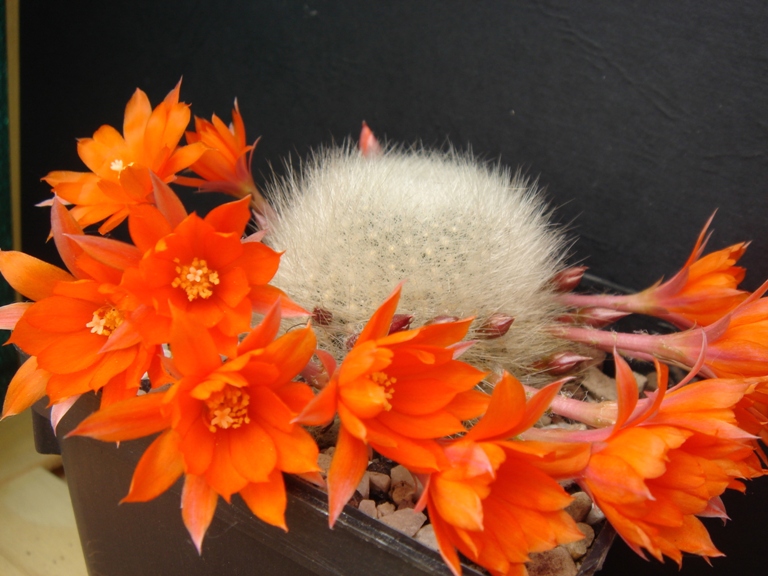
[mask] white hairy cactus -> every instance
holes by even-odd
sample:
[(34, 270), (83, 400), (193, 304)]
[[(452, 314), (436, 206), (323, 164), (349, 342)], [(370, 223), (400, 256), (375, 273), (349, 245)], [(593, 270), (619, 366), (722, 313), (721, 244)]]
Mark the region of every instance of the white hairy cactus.
[(397, 313), (413, 315), (412, 328), (443, 317), (476, 317), (469, 338), (484, 336), (483, 327), (494, 314), (515, 318), (505, 335), (480, 341), (461, 358), (490, 369), (506, 368), (521, 377), (530, 374), (538, 361), (562, 349), (566, 344), (547, 335), (544, 327), (563, 311), (553, 298), (552, 277), (563, 268), (566, 249), (565, 236), (548, 221), (548, 211), (534, 185), (502, 168), (481, 165), (469, 155), (455, 152), (391, 149), (369, 158), (350, 146), (319, 151), (300, 171), (292, 170), (269, 189), (278, 216), (270, 221), (266, 242), (284, 252), (275, 283), (307, 310), (316, 311), (314, 324), (320, 345), (340, 359), (368, 319), (399, 282), (405, 281)]

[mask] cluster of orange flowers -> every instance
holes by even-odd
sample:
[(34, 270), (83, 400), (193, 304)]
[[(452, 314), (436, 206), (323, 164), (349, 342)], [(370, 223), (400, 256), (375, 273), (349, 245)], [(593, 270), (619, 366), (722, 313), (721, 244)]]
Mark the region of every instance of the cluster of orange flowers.
[[(332, 526), (366, 471), (371, 449), (409, 468), (425, 486), (417, 508), (427, 508), (443, 557), (455, 575), (461, 572), (458, 552), (496, 574), (524, 574), (529, 555), (584, 537), (564, 509), (572, 500), (557, 481), (574, 479), (593, 499), (626, 542), (639, 553), (681, 561), (682, 553), (719, 556), (699, 517), (726, 515), (719, 497), (728, 488), (743, 490), (742, 480), (764, 475), (758, 438), (768, 439), (768, 300), (760, 298), (768, 285), (751, 296), (737, 288), (744, 271), (734, 265), (747, 246), (743, 243), (703, 257), (704, 232), (684, 268), (669, 281), (632, 296), (588, 296), (563, 293), (561, 298), (580, 318), (600, 318), (613, 313), (647, 313), (671, 320), (686, 330), (667, 336), (617, 334), (560, 322), (551, 328), (555, 334), (614, 352), (619, 402), (599, 406), (601, 419), (591, 419), (597, 407), (559, 397), (560, 380), (531, 395), (509, 374), (492, 376), (460, 360), (471, 318), (405, 330), (393, 322), (402, 286), (398, 286), (373, 315), (340, 365), (317, 347), (311, 323), (282, 332), (282, 318), (309, 315), (270, 282), (279, 267), (281, 255), (262, 243), (260, 233), (245, 235), (253, 211), (264, 216), (270, 210), (253, 183), (249, 168), (251, 150), (236, 104), (231, 127), (214, 116), (211, 122), (199, 118), (180, 146), (191, 116), (176, 87), (156, 109), (139, 89), (127, 105), (122, 134), (107, 125), (77, 145), (88, 172), (53, 172), (45, 178), (56, 194), (50, 203), (53, 238), (67, 271), (17, 251), (0, 252), (0, 272), (17, 291), (32, 301), (0, 308), (0, 327), (13, 330), (11, 341), (30, 356), (12, 380), (1, 415), (15, 415), (47, 395), (55, 423), (81, 394), (99, 390), (102, 407), (71, 433), (111, 441), (123, 441), (159, 433), (137, 465), (126, 501), (137, 502), (155, 498), (183, 476), (182, 518), (199, 552), (220, 496), (228, 502), (236, 492), (262, 521), (286, 529), (283, 473), (297, 474), (319, 484), (318, 447), (304, 428), (340, 420), (338, 443), (327, 481)], [(230, 193), (239, 199), (213, 209), (204, 219), (185, 211), (170, 182)], [(631, 371), (619, 353), (656, 361), (659, 390), (640, 400)], [(542, 430), (533, 426), (548, 409), (596, 425), (585, 431)], [(668, 389), (665, 362), (686, 366), (707, 378)], [(317, 357), (329, 377), (318, 393), (302, 377)], [(126, 219), (132, 244), (102, 236)], [(485, 379), (498, 380), (491, 396), (476, 387)], [(148, 375), (153, 390), (139, 394), (143, 375)], [(98, 223), (101, 236), (84, 234), (84, 228)], [(365, 147), (379, 146), (368, 129)], [(250, 325), (253, 312), (264, 316), (254, 328)], [(198, 177), (177, 175), (188, 168)]]

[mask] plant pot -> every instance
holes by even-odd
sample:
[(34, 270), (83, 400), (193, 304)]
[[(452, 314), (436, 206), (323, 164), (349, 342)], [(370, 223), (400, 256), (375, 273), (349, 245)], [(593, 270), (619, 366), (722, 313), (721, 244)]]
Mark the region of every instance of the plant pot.
[[(191, 576), (256, 574), (290, 576), (367, 574), (371, 576), (414, 575), (450, 575), (438, 552), (348, 506), (331, 531), (327, 526), (327, 496), (322, 490), (298, 478), (286, 476), (288, 499), (286, 518), (288, 534), (255, 518), (237, 495), (229, 506), (221, 499), (204, 541), (202, 556), (198, 554), (183, 524), (179, 510), (182, 485), (181, 480), (159, 497), (147, 503), (118, 503), (127, 493), (135, 466), (152, 438), (123, 442), (119, 446), (82, 437), (65, 438), (66, 434), (98, 407), (98, 396), (90, 394), (81, 397), (61, 421), (54, 436), (45, 399), (33, 406), (35, 441), (39, 453), (61, 453), (85, 559), (90, 575), (128, 576), (178, 574)], [(604, 526), (582, 563), (579, 576), (590, 576), (600, 568), (614, 536), (613, 529)], [(485, 572), (477, 567), (465, 565), (463, 571), (466, 576), (479, 576)]]

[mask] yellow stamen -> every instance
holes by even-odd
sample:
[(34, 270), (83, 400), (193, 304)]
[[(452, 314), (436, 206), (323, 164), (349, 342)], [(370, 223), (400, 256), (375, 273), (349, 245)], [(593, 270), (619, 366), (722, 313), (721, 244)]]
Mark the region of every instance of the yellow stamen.
[(126, 166), (123, 161), (123, 160), (118, 158), (112, 161), (110, 165), (110, 169), (117, 172), (119, 176), (119, 174), (128, 167), (134, 165), (133, 161)]
[(91, 333), (94, 333), (105, 336), (109, 336), (115, 329), (123, 323), (124, 319), (123, 313), (109, 304), (100, 308), (93, 313), (92, 320), (86, 324), (86, 327), (91, 328)]
[(384, 409), (389, 412), (392, 408), (392, 405), (388, 402), (393, 396), (394, 391), (393, 386), (397, 381), (397, 379), (393, 377), (389, 377), (385, 372), (373, 372), (370, 377), (372, 381), (384, 390)]
[(228, 385), (222, 390), (214, 393), (205, 401), (208, 408), (209, 430), (212, 432), (216, 432), (218, 428), (227, 429), (231, 428), (235, 429), (251, 421), (248, 414), (249, 396), (245, 391), (233, 386)]
[(175, 270), (178, 275), (172, 282), (172, 287), (179, 287), (185, 290), (189, 301), (194, 301), (197, 297), (206, 299), (213, 295), (212, 286), (220, 284), (220, 281), (217, 272), (208, 268), (206, 261), (195, 257), (190, 265), (181, 265), (179, 259), (174, 260), (177, 265)]

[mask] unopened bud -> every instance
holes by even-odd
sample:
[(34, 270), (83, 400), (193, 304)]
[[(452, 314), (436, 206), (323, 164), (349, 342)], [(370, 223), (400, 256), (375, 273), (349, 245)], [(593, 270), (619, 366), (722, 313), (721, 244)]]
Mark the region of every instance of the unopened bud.
[(411, 323), (413, 319), (413, 315), (403, 314), (394, 314), (390, 325), (389, 334), (391, 334), (409, 329)]
[(508, 315), (501, 313), (494, 313), (487, 318), (475, 332), (475, 338), (486, 340), (498, 338), (504, 336), (508, 331), (514, 320), (514, 318)]
[(320, 389), (324, 388), (330, 380), (330, 376), (321, 362), (312, 359), (307, 364), (300, 374), (306, 383)]
[(333, 314), (329, 311), (318, 307), (314, 307), (312, 314), (312, 318), (315, 323), (319, 325), (326, 326), (330, 325), (333, 320)]
[(593, 358), (575, 353), (566, 351), (555, 354), (548, 358), (544, 359), (535, 366), (542, 370), (546, 370), (549, 374), (556, 375), (568, 374), (578, 368), (584, 363), (593, 360)]
[(565, 269), (554, 275), (551, 281), (556, 290), (560, 292), (569, 292), (578, 286), (582, 278), (588, 267), (584, 266), (578, 266)]
[(559, 317), (558, 321), (562, 323), (593, 327), (594, 328), (602, 328), (628, 315), (630, 313), (607, 308), (593, 307), (587, 307), (576, 310), (572, 313)]
[(455, 316), (445, 315), (439, 315), (426, 322), (424, 325), (444, 324), (447, 323), (455, 322), (459, 320), (459, 318)]
[(382, 149), (376, 137), (365, 121), (363, 121), (359, 142), (359, 148), (363, 156), (368, 158), (378, 156), (382, 154)]

